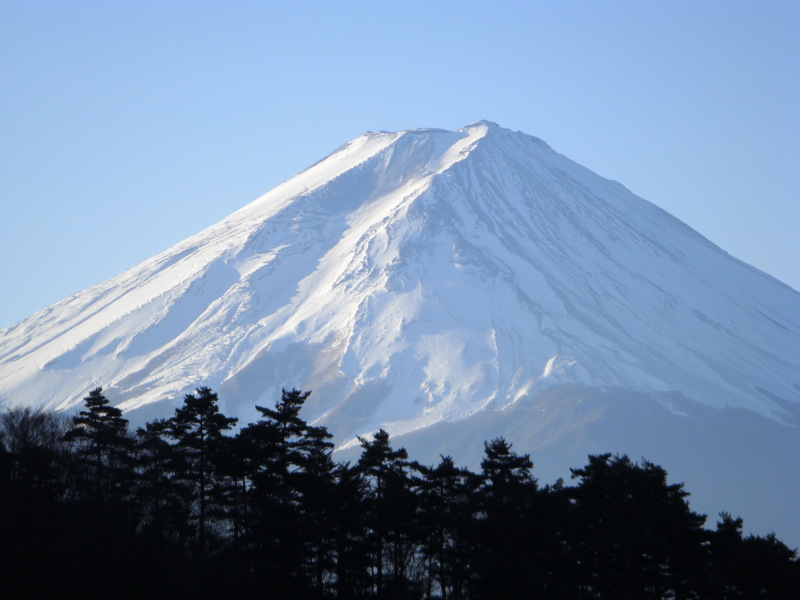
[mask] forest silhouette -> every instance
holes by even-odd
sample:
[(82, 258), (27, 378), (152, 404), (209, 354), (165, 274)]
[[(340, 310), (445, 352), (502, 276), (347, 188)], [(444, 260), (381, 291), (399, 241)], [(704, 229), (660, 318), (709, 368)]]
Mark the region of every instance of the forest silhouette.
[(332, 436), (325, 427), (308, 425), (300, 412), (310, 393), (286, 389), (273, 407), (256, 407), (262, 418), (237, 429), (237, 420), (220, 413), (217, 395), (205, 386), (186, 396), (172, 417), (150, 421), (135, 431), (98, 387), (86, 396), (83, 410), (73, 417), (29, 409), (11, 409), (0, 415), (0, 574), (4, 599), (64, 596), (125, 598), (494, 599), (800, 599), (800, 559), (774, 535), (743, 535), (743, 520), (721, 512), (714, 529), (705, 529), (706, 517), (691, 511), (683, 485), (668, 482), (666, 470), (648, 461), (610, 454), (590, 455), (585, 466), (573, 469), (571, 483), (538, 484), (529, 455), (517, 453), (503, 437), (486, 442), (479, 472), (457, 466), (449, 455), (430, 467), (410, 460), (404, 448), (395, 449), (386, 430), (360, 439), (361, 455), (354, 464), (334, 461)]

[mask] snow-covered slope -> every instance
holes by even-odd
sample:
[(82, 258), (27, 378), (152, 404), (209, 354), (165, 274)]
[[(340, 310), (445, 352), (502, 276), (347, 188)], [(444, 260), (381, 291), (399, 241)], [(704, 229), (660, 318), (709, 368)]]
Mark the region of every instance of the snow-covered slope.
[(430, 129), (365, 134), (216, 225), (120, 275), (59, 302), (0, 333), (0, 401), (4, 405), (41, 405), (62, 409), (77, 405), (89, 389), (99, 385), (133, 417), (168, 414), (194, 386), (207, 385), (220, 391), (226, 413), (251, 419), (255, 403), (272, 403), (283, 386), (314, 390), (305, 415), (329, 426), (343, 445), (381, 425), (397, 436), (444, 423), (473, 422), (482, 415), (519, 414), (520, 407), (567, 389), (624, 390), (644, 403), (657, 402), (672, 415), (688, 414), (686, 406), (743, 409), (782, 427), (795, 428), (800, 407), (800, 293), (737, 260), (664, 211), (556, 153), (541, 140), (482, 121), (454, 132)]

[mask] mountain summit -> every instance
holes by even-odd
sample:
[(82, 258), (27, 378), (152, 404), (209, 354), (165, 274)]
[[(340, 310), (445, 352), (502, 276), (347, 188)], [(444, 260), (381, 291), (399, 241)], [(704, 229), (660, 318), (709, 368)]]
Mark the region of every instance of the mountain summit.
[[(0, 332), (0, 400), (5, 406), (34, 405), (68, 410), (98, 384), (133, 418), (167, 415), (194, 386), (207, 385), (219, 391), (225, 413), (248, 420), (255, 404), (270, 404), (285, 386), (313, 390), (305, 417), (329, 426), (345, 449), (357, 436), (382, 427), (433, 453), (452, 450), (458, 461), (462, 442), (480, 446), (481, 436), (505, 435), (524, 450), (582, 461), (588, 451), (624, 451), (659, 462), (680, 477), (682, 465), (700, 470), (692, 456), (701, 451), (709, 469), (729, 464), (741, 443), (758, 445), (748, 456), (753, 472), (787, 469), (800, 454), (800, 293), (732, 257), (668, 213), (560, 155), (537, 138), (482, 121), (453, 132), (434, 128), (363, 135), (222, 221), (112, 279), (74, 295)], [(780, 492), (800, 502), (798, 484), (784, 483)]]

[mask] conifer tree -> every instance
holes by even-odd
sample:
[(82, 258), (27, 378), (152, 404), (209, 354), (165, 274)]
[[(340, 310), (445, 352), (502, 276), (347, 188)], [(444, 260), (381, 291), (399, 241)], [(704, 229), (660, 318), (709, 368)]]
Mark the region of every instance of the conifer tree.
[(362, 452), (358, 462), (358, 468), (365, 475), (368, 485), (366, 521), (367, 525), (367, 540), (372, 551), (373, 589), (377, 597), (406, 597), (410, 592), (410, 586), (415, 583), (409, 575), (416, 557), (417, 543), (416, 529), (418, 522), (416, 512), (417, 500), (409, 473), (410, 464), (405, 448), (394, 450), (390, 445), (388, 433), (382, 429), (375, 433), (372, 440), (360, 437)]
[(169, 443), (172, 424), (168, 419), (156, 419), (137, 429), (136, 468), (138, 475), (135, 496), (143, 517), (141, 526), (143, 534), (163, 544), (169, 539), (184, 542), (190, 534), (186, 516), (186, 508), (191, 504), (192, 488), (184, 482), (182, 470), (184, 466), (182, 450)]
[(580, 485), (571, 492), (576, 506), (575, 554), (588, 577), (582, 581), (582, 591), (594, 597), (644, 600), (668, 597), (687, 598), (698, 591), (703, 563), (702, 548), (704, 516), (691, 511), (686, 500), (688, 494), (680, 484), (668, 484), (666, 470), (647, 461), (636, 465), (627, 456), (589, 455), (589, 463), (582, 469), (572, 469), (573, 478), (580, 478)]
[(368, 571), (370, 564), (366, 530), (367, 526), (365, 515), (367, 511), (366, 494), (366, 483), (360, 469), (347, 463), (335, 466), (334, 485), (329, 498), (330, 508), (336, 517), (333, 526), (333, 535), (335, 554), (335, 571), (333, 589), (337, 598), (365, 598), (371, 595), (372, 582)]
[(480, 598), (503, 597), (521, 597), (524, 591), (529, 589), (527, 578), (531, 566), (530, 553), (531, 536), (528, 522), (537, 487), (536, 481), (531, 475), (533, 464), (528, 455), (520, 455), (512, 450), (512, 445), (502, 437), (484, 443), (484, 457), (481, 463), (483, 481), (477, 496), (479, 517), (475, 527), (475, 542), (477, 550), (474, 560), (476, 574), (473, 594)]
[[(158, 596), (380, 599), (392, 598), (458, 600), (487, 598), (737, 600), (753, 598), (800, 599), (800, 564), (797, 554), (774, 536), (743, 535), (743, 520), (723, 513), (715, 531), (701, 529), (705, 518), (690, 510), (682, 484), (668, 484), (665, 470), (652, 463), (609, 454), (590, 456), (586, 467), (571, 470), (578, 486), (537, 486), (529, 456), (517, 454), (502, 437), (485, 443), (480, 475), (456, 467), (451, 457), (443, 457), (438, 467), (423, 467), (409, 461), (405, 449), (394, 450), (385, 430), (361, 441), (362, 453), (356, 466), (333, 462), (331, 436), (325, 427), (308, 425), (298, 414), (309, 393), (285, 390), (273, 409), (261, 409), (263, 419), (242, 429), (233, 439), (223, 434), (237, 421), (219, 414), (216, 393), (200, 387), (170, 419), (155, 420), (137, 431), (137, 446), (131, 450), (126, 421), (97, 388), (86, 398), (86, 408), (69, 424), (51, 413), (13, 409), (0, 415), (0, 543), (6, 551), (4, 589), (23, 590), (30, 597), (83, 594), (112, 595), (119, 589), (138, 597)], [(102, 568), (92, 570), (91, 577), (75, 577), (88, 555), (102, 557)], [(133, 512), (142, 515), (138, 527), (128, 527)], [(83, 487), (67, 483), (81, 477)]]
[(273, 409), (257, 406), (256, 409), (261, 413), (263, 422), (276, 429), (277, 436), (275, 443), (276, 454), (274, 468), (278, 476), (284, 480), (280, 484), (288, 486), (291, 469), (302, 461), (300, 453), (303, 438), (307, 428), (307, 423), (298, 415), (305, 401), (311, 395), (310, 391), (302, 392), (296, 389), (289, 391), (282, 389), (282, 396)]
[(772, 534), (765, 536), (743, 536), (743, 519), (732, 518), (730, 514), (722, 512), (714, 532), (709, 532), (708, 556), (710, 564), (706, 567), (710, 577), (708, 597), (718, 600), (735, 600), (760, 597), (781, 600), (800, 598), (800, 562), (796, 550), (792, 550)]
[(473, 525), (474, 512), (478, 509), (474, 500), (481, 478), (466, 469), (456, 467), (451, 456), (442, 456), (440, 464), (435, 467), (421, 467), (420, 496), (420, 508), (422, 517), (421, 546), (427, 561), (426, 567), (428, 572), (428, 596), (435, 594), (443, 600), (453, 600), (466, 597), (473, 571), (471, 563), (473, 551), (470, 536)]
[(216, 467), (220, 453), (224, 450), (227, 439), (222, 433), (236, 425), (237, 419), (224, 416), (219, 410), (217, 394), (207, 387), (201, 387), (196, 390), (197, 394), (186, 394), (182, 407), (176, 409), (175, 414), (169, 421), (168, 434), (176, 443), (176, 476), (189, 484), (191, 491), (190, 515), (196, 526), (197, 553), (201, 558), (205, 555), (210, 517), (216, 516), (219, 506), (217, 499), (219, 492), (219, 484)]
[(331, 580), (335, 562), (334, 531), (334, 521), (339, 517), (329, 503), (335, 487), (335, 464), (332, 458), (333, 443), (329, 440), (333, 437), (324, 426), (308, 426), (300, 443), (300, 463), (294, 478), (297, 495), (299, 520), (302, 526), (299, 532), (303, 546), (303, 559), (307, 579), (317, 594), (321, 595), (326, 591), (327, 583)]
[(65, 439), (71, 443), (84, 468), (84, 474), (90, 487), (90, 492), (97, 503), (107, 508), (109, 504), (123, 502), (130, 492), (133, 482), (131, 465), (133, 461), (132, 450), (134, 441), (128, 431), (128, 420), (122, 417), (122, 412), (119, 408), (112, 406), (102, 392), (102, 388), (97, 387), (84, 400), (86, 408), (72, 418), (73, 426), (65, 435)]
[(315, 448), (324, 455), (328, 435), (322, 428), (317, 431), (318, 442), (316, 446), (307, 439), (308, 425), (298, 414), (311, 392), (283, 389), (281, 399), (271, 408), (256, 406), (263, 419), (242, 429), (237, 437), (237, 444), (247, 462), (246, 473), (251, 482), (249, 490), (249, 510), (255, 517), (252, 521), (249, 551), (258, 571), (264, 578), (263, 584), (276, 595), (294, 595), (306, 593), (305, 573), (310, 561), (307, 556), (310, 533), (301, 519), (301, 492), (298, 487), (308, 460), (307, 449)]

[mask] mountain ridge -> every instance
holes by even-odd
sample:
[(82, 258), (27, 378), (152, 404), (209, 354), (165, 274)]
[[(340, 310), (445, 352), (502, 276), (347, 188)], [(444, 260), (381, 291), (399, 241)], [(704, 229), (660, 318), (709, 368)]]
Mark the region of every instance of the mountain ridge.
[[(356, 288), (360, 277), (377, 272), (381, 284), (369, 290), (382, 293), (390, 286), (410, 286), (415, 274), (402, 274), (401, 250), (395, 249), (387, 269), (364, 270), (385, 233), (380, 227), (391, 227), (419, 245), (408, 253), (418, 254), (444, 230), (453, 244), (451, 266), (480, 277), (498, 277), (513, 287), (524, 302), (532, 297), (513, 280), (521, 258), (529, 276), (541, 278), (537, 292), (549, 294), (553, 307), (572, 313), (596, 313), (586, 325), (589, 332), (607, 338), (610, 328), (623, 329), (586, 280), (595, 252), (608, 260), (601, 268), (627, 270), (627, 277), (642, 278), (669, 301), (671, 294), (642, 272), (660, 263), (640, 260), (666, 257), (690, 270), (693, 257), (659, 243), (659, 228), (676, 227), (692, 241), (727, 257), (721, 249), (664, 211), (551, 150), (544, 141), (481, 120), (455, 132), (431, 129), (361, 135), (325, 158), (228, 217), (140, 265), (85, 292), (101, 295), (84, 307), (79, 293), (33, 316), (44, 322), (60, 307), (76, 304), (71, 310), (86, 316), (55, 335), (61, 341), (43, 365), (44, 369), (59, 369), (107, 347), (87, 343), (85, 329), (98, 330), (151, 304), (166, 303), (172, 315), (159, 311), (115, 349), (114, 356), (138, 355), (170, 338), (170, 333), (183, 334), (208, 306), (192, 305), (192, 297), (205, 294), (218, 301), (235, 289), (246, 298), (253, 290), (241, 284), (267, 270), (280, 254), (299, 246), (307, 253), (314, 240), (303, 239), (303, 228), (336, 245), (319, 251), (315, 264), (304, 265), (308, 282), (296, 282), (297, 295), (260, 308), (259, 326), (283, 317), (297, 326), (298, 319), (287, 314), (311, 301), (311, 313), (321, 303), (313, 301), (314, 289)], [(572, 357), (560, 361), (557, 351), (537, 361), (551, 375), (555, 364), (575, 366)], [(472, 241), (488, 233), (500, 239), (501, 249)], [(616, 303), (617, 312), (635, 313), (606, 289), (604, 293)], [(784, 316), (763, 315), (778, 327), (788, 329)], [(415, 235), (401, 218), (424, 228), (425, 239)], [(780, 416), (781, 410), (763, 400), (758, 409)], [(0, 343), (0, 360), (7, 361), (14, 349)], [(626, 226), (633, 213), (644, 236)], [(106, 307), (127, 297), (123, 307), (109, 314)], [(4, 337), (31, 322), (30, 318), (5, 330)], [(275, 327), (273, 338), (291, 334), (286, 327)], [(621, 286), (606, 274), (594, 282)], [(348, 255), (357, 255), (363, 264), (342, 263)], [(758, 278), (767, 275), (737, 260)], [(312, 341), (319, 341), (330, 328), (324, 326)], [(531, 215), (548, 226), (532, 227)], [(499, 181), (508, 186), (492, 196)], [(696, 310), (698, 320), (708, 319), (705, 312)], [(602, 228), (596, 227), (597, 215), (603, 217)], [(522, 187), (526, 198), (513, 197)], [(469, 190), (479, 190), (468, 203)], [(102, 303), (87, 315), (90, 304)], [(532, 307), (542, 317), (542, 305)], [(184, 301), (176, 307), (175, 293)], [(564, 269), (556, 277), (554, 266)], [(160, 324), (158, 336), (152, 326)], [(236, 310), (244, 310), (246, 300)]]
[[(715, 487), (749, 493), (731, 478), (724, 453), (737, 457), (736, 437), (754, 446), (752, 463), (772, 477), (777, 490), (790, 489), (768, 462), (790, 469), (800, 455), (800, 293), (735, 258), (662, 209), (552, 150), (540, 139), (481, 121), (452, 132), (435, 128), (361, 135), (224, 219), (113, 278), (71, 296), (0, 332), (0, 405), (73, 410), (98, 385), (136, 422), (167, 414), (198, 384), (218, 390), (224, 412), (245, 422), (255, 419), (254, 405), (270, 405), (285, 386), (312, 390), (305, 418), (331, 428), (343, 453), (356, 446), (358, 437), (382, 427), (433, 456), (452, 441), (436, 439), (442, 431), (483, 432), (485, 439), (513, 430), (537, 450), (544, 473), (556, 473), (562, 462), (556, 448), (655, 454), (647, 457), (694, 473), (691, 452), (701, 449), (728, 478), (706, 488), (708, 506)], [(656, 443), (667, 432), (691, 431), (692, 448)], [(590, 436), (616, 441), (617, 448), (595, 448)], [(754, 437), (748, 438), (739, 410), (753, 422)], [(702, 431), (721, 445), (711, 450), (704, 445)], [(747, 508), (758, 512), (758, 497)]]

